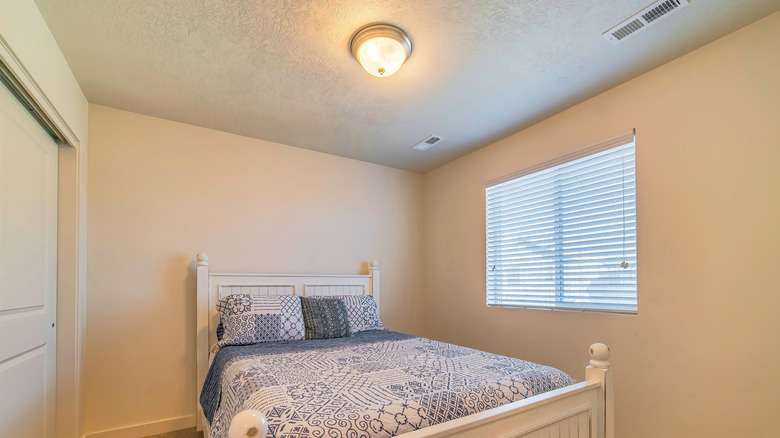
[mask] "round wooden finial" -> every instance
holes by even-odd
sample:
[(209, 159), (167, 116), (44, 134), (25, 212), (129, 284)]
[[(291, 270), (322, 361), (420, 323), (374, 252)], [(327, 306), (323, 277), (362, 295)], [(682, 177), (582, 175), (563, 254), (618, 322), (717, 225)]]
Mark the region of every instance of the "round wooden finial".
[(228, 438), (240, 438), (265, 437), (267, 433), (267, 420), (260, 411), (254, 410), (245, 410), (235, 415), (231, 421), (228, 432)]
[(208, 264), (208, 256), (205, 252), (201, 252), (197, 254), (197, 265), (200, 266), (207, 266)]
[(597, 368), (604, 370), (611, 368), (609, 360), (611, 354), (610, 350), (608, 346), (602, 343), (596, 343), (590, 346), (589, 352), (591, 357), (589, 365), (592, 367)]
[(378, 260), (371, 260), (370, 265), (372, 269), (377, 269), (379, 268), (379, 264)]

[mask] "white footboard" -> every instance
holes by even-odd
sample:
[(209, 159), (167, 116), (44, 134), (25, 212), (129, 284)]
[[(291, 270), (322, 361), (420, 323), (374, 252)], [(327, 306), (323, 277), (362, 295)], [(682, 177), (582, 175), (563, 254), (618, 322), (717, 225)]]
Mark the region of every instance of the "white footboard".
[(517, 438), (521, 437), (534, 438), (540, 437), (551, 438), (565, 437), (570, 438), (583, 438), (598, 437), (597, 421), (592, 421), (598, 414), (600, 386), (597, 382), (584, 382), (561, 389), (458, 419), (425, 428), (418, 431), (402, 435), (406, 438), (472, 437)]
[[(591, 361), (586, 370), (586, 381), (516, 402), (405, 434), (405, 438), (475, 437), (516, 438), (614, 438), (612, 371), (609, 359), (609, 348), (603, 344), (593, 344), (590, 349)], [(267, 421), (260, 411), (246, 410), (236, 415), (231, 423), (229, 438), (263, 438), (267, 432)]]

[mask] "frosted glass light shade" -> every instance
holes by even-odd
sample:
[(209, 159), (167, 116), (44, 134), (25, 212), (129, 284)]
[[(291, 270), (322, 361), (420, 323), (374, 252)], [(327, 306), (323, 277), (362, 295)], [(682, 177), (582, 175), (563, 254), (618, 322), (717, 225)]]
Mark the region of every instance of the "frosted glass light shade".
[(350, 42), (350, 50), (356, 59), (368, 73), (378, 77), (387, 77), (397, 72), (411, 53), (411, 40), (403, 30), (394, 26), (383, 24), (376, 24), (363, 27), (354, 34)]
[(390, 38), (382, 37), (375, 37), (365, 42), (358, 48), (357, 59), (367, 72), (375, 76), (390, 76), (399, 70), (406, 58), (405, 48), (397, 41)]

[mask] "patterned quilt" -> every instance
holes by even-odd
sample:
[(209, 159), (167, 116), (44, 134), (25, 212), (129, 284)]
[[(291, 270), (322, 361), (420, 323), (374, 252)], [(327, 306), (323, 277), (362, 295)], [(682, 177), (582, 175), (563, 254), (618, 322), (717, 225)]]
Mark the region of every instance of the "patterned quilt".
[(359, 332), (350, 338), (303, 341), (288, 341), (223, 348), (217, 353), (202, 391), (201, 402), (215, 438), (225, 438), (231, 418), (243, 409), (258, 409), (267, 416), (271, 437), (280, 438), (339, 437), (390, 437), (468, 415), (572, 384), (572, 379), (560, 370), (520, 360), (385, 330)]

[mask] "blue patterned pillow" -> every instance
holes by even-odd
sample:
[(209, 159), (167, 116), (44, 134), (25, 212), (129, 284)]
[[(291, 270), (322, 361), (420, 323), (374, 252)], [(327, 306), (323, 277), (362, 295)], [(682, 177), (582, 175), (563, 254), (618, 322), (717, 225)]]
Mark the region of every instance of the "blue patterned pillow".
[(223, 327), (223, 334), (217, 344), (218, 348), (228, 345), (240, 345), (287, 340), (303, 340), (305, 333), (300, 297), (292, 295), (276, 296), (260, 296), (237, 294), (221, 298), (217, 305), (217, 309), (220, 314), (220, 323)]
[(343, 299), (337, 298), (309, 298), (305, 297), (301, 300), (305, 326), (305, 336), (307, 340), (337, 338), (352, 336), (351, 333), (347, 309)]
[(347, 309), (351, 332), (356, 333), (368, 330), (379, 330), (384, 329), (378, 310), (376, 303), (371, 295), (340, 295), (336, 296), (323, 296), (311, 297), (315, 299), (328, 299), (337, 298), (343, 300)]
[(368, 295), (361, 297), (362, 313), (362, 325), (358, 331), (373, 330), (379, 330), (384, 329), (384, 327), (380, 317), (377, 305), (372, 296)]

